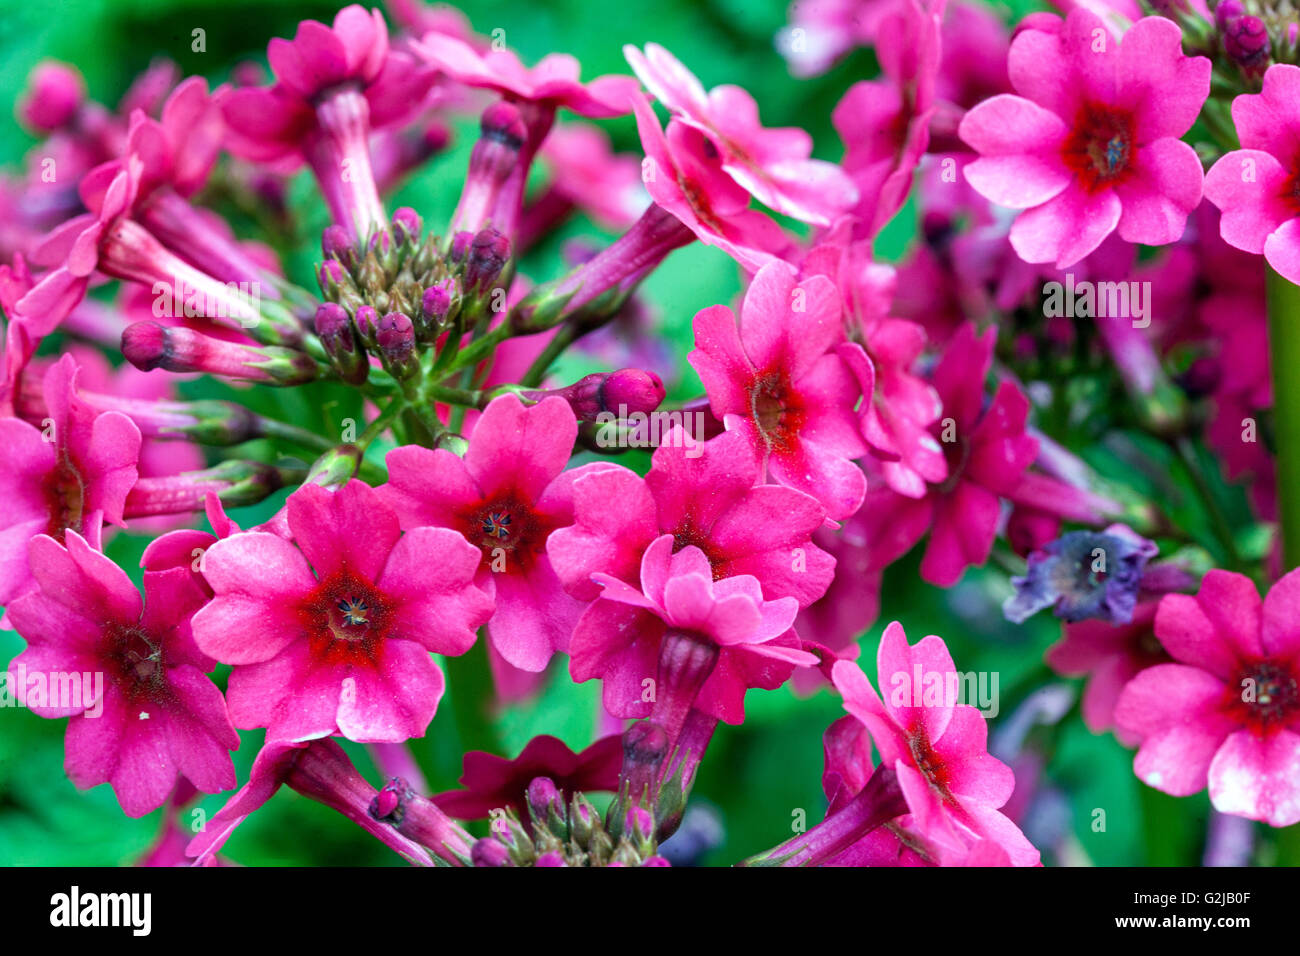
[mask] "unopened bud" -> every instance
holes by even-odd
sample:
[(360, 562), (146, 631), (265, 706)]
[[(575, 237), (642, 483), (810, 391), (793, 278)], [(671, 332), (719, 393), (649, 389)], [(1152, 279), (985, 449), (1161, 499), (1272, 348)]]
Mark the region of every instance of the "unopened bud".
[(474, 843), (471, 849), (471, 862), (474, 867), (505, 867), (513, 865), (510, 853), (504, 845), (492, 838), (481, 838)]
[(314, 318), (315, 331), (331, 361), (343, 380), (351, 384), (359, 384), (365, 381), (369, 372), (369, 362), (357, 339), (350, 317), (342, 306), (332, 302), (326, 302), (319, 306)]
[(480, 231), (473, 238), (468, 255), (465, 274), (467, 287), (475, 292), (482, 293), (491, 287), (501, 273), (510, 256), (510, 244), (508, 238), (493, 228), (489, 227)]
[(399, 245), (413, 245), (419, 242), (422, 231), (422, 220), (418, 213), (411, 207), (401, 207), (394, 212), (391, 222), (393, 236)]
[(413, 323), (409, 317), (399, 312), (391, 312), (380, 318), (376, 339), (381, 358), (385, 366), (395, 377), (402, 378), (409, 376), (420, 367), (415, 355), (416, 338)]

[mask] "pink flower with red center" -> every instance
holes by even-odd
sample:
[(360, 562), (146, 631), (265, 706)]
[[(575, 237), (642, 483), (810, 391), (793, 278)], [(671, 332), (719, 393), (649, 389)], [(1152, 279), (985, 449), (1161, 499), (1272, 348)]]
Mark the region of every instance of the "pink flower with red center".
[(941, 482), (948, 476), (946, 459), (930, 433), (930, 427), (941, 415), (941, 401), (933, 386), (914, 370), (927, 344), (925, 331), (916, 323), (888, 315), (898, 282), (894, 268), (872, 261), (870, 240), (851, 238), (855, 220), (845, 216), (800, 263), (800, 275), (824, 275), (836, 283), (844, 306), (844, 336), (849, 342), (839, 353), (857, 380), (864, 397), (858, 413), (861, 432), (888, 484), (900, 493), (915, 497), (922, 494), (926, 482)]
[(137, 480), (141, 435), (129, 418), (118, 412), (95, 413), (76, 393), (77, 367), (71, 356), (65, 356), (45, 372), (44, 397), (48, 417), (40, 428), (16, 418), (0, 418), (0, 604), (7, 604), (36, 585), (28, 559), (28, 540), (41, 533), (62, 542), (67, 531), (76, 532), (98, 549), (104, 521), (122, 526), (126, 497)]
[(457, 534), (441, 528), (420, 528), (402, 535), (396, 514), (366, 484), (353, 480), (334, 493), (314, 483), (302, 487), (287, 500), (287, 523), (297, 545), (266, 532), (240, 532), (209, 546), (201, 570), (216, 597), (194, 617), (194, 637), (203, 652), (234, 667), (228, 687), (229, 710), (237, 727), (267, 727), (269, 739), (298, 741), (338, 734), (363, 742), (398, 742), (423, 734), (434, 715), (445, 682), (429, 653), (456, 656), (467, 651), (491, 613), (491, 598), (472, 582), (480, 554)]
[(1115, 727), (1115, 707), (1125, 686), (1135, 676), (1150, 667), (1172, 661), (1153, 631), (1159, 601), (1150, 600), (1138, 605), (1129, 624), (1113, 624), (1104, 620), (1087, 620), (1062, 624), (1063, 638), (1046, 651), (1045, 661), (1055, 672), (1068, 676), (1084, 676), (1088, 678), (1081, 703), (1082, 716), (1089, 729), (1098, 734), (1114, 728), (1121, 743), (1132, 746), (1139, 742)]
[(644, 478), (619, 465), (600, 465), (573, 480), (573, 524), (555, 531), (547, 542), (548, 555), (561, 582), (574, 597), (589, 602), (601, 592), (591, 577), (597, 571), (632, 584), (639, 582), (644, 551), (663, 534), (673, 535), (676, 548), (696, 547), (708, 558), (715, 580), (741, 574), (758, 578), (768, 599), (795, 597), (805, 607), (824, 594), (834, 574), (834, 560), (811, 541), (811, 534), (825, 522), (824, 508), (812, 497), (781, 485), (758, 485), (762, 467), (752, 443), (739, 432), (727, 432), (699, 445), (676, 425), (654, 453), (652, 467)]
[(943, 4), (919, 0), (900, 0), (882, 19), (880, 29), (897, 40), (876, 48), (884, 79), (859, 82), (850, 88), (833, 111), (832, 120), (846, 148), (843, 166), (858, 187), (859, 200), (853, 211), (859, 220), (854, 235), (859, 238), (873, 237), (896, 214), (908, 196), (916, 169), (929, 144), (929, 125), (935, 110), (934, 90), (940, 57), (940, 25)]
[(865, 475), (851, 460), (867, 452), (858, 431), (855, 407), (861, 392), (846, 363), (833, 349), (843, 338), (840, 301), (835, 285), (820, 275), (798, 282), (792, 268), (784, 263), (773, 263), (758, 271), (745, 295), (739, 321), (729, 308), (721, 305), (701, 310), (694, 319), (696, 349), (687, 357), (705, 385), (713, 414), (747, 439), (772, 479), (818, 498), (831, 519), (843, 519), (858, 509), (866, 492)]
[[(691, 708), (733, 725), (744, 721), (744, 695), (749, 688), (775, 689), (791, 676), (795, 667), (816, 665), (816, 656), (803, 650), (791, 627), (799, 606), (794, 597), (765, 601), (758, 579), (746, 574), (715, 579), (708, 558), (695, 546), (676, 550), (672, 535), (663, 535), (653, 542), (642, 557), (640, 590), (610, 575), (597, 573), (591, 577), (603, 590), (583, 614), (572, 636), (570, 671), (575, 682), (601, 678), (605, 709), (623, 718), (652, 718), (675, 740)], [(654, 703), (645, 701), (645, 680), (655, 680)]]
[(750, 207), (750, 192), (731, 177), (723, 167), (718, 150), (702, 132), (672, 117), (666, 133), (645, 96), (638, 93), (632, 101), (646, 161), (641, 175), (653, 201), (690, 229), (701, 242), (721, 249), (752, 273), (788, 252), (793, 244), (775, 220)]
[(1275, 583), (1262, 602), (1254, 583), (1247, 576), (1215, 569), (1206, 574), (1196, 595), (1169, 594), (1162, 598), (1155, 619), (1155, 635), (1175, 661), (1141, 670), (1124, 688), (1114, 712), (1118, 730), (1141, 742), (1134, 763), (1135, 774), (1150, 786), (1175, 796), (1187, 796), (1207, 787), (1215, 809), (1282, 827), (1300, 822), (1300, 616), (1300, 571), (1292, 571)]
[(493, 646), (511, 665), (533, 672), (542, 671), (554, 653), (564, 650), (583, 606), (564, 591), (545, 548), (550, 534), (572, 522), (572, 483), (582, 470), (564, 472), (577, 436), (577, 422), (566, 401), (553, 397), (527, 408), (513, 394), (494, 398), (474, 427), (464, 459), (446, 450), (404, 446), (388, 453), (389, 482), (377, 491), (408, 530), (424, 527), (451, 528), (472, 545), (478, 555), (476, 585), (495, 598), (495, 612), (487, 629)]
[(1300, 104), (1300, 67), (1278, 63), (1265, 72), (1261, 93), (1240, 95), (1232, 102), (1232, 117), (1243, 149), (1228, 152), (1206, 173), (1205, 197), (1222, 211), (1220, 226), (1223, 239), (1233, 247), (1263, 256), (1278, 273), (1293, 282), (1300, 282)]
[(812, 138), (797, 127), (766, 129), (760, 123), (757, 103), (747, 91), (735, 85), (723, 85), (706, 92), (696, 77), (664, 47), (650, 42), (643, 52), (630, 44), (624, 47), (624, 54), (640, 81), (675, 117), (704, 134), (717, 152), (722, 168), (754, 197), (775, 211), (809, 223), (825, 226), (857, 202), (857, 190), (849, 176), (838, 165), (811, 158)]
[(547, 735), (533, 737), (514, 760), (479, 751), (465, 754), (460, 782), (465, 789), (450, 791), (435, 796), (431, 799), (446, 813), (461, 820), (485, 819), (496, 809), (512, 808), (526, 814), (528, 785), (536, 777), (546, 777), (565, 793), (616, 790), (623, 756), (622, 740), (618, 734), (603, 737), (579, 753), (575, 753), (558, 738)]
[(1115, 230), (1124, 241), (1154, 245), (1172, 242), (1182, 234), (1187, 216), (1200, 202), (1203, 176), (1195, 150), (1178, 138), (1191, 127), (1208, 95), (1211, 67), (1208, 58), (1183, 56), (1179, 26), (1162, 16), (1141, 18), (1118, 41), (1107, 34), (1099, 17), (1079, 7), (1058, 27), (1055, 21), (1037, 21), (1034, 28), (1021, 30), (1012, 42), (1009, 63), (1010, 82), (1019, 95), (1001, 94), (974, 107), (962, 121), (958, 133), (981, 157), (964, 168), (967, 179), (981, 194), (1001, 205), (1023, 210), (1011, 228), (1010, 241), (1025, 262), (1055, 262), (1058, 268), (1070, 267), (1093, 251)]
[(884, 631), (877, 658), (878, 693), (857, 665), (843, 660), (835, 664), (832, 677), (849, 713), (867, 729), (884, 766), (893, 768), (910, 812), (896, 821), (896, 828), (873, 831), (869, 837), (893, 843), (894, 853), (913, 852), (933, 862), (965, 857), (981, 838), (998, 844), (1016, 866), (1037, 866), (1040, 854), (1009, 819), (997, 810), (1008, 801), (1016, 784), (1011, 769), (986, 752), (987, 728), (984, 716), (973, 706), (956, 702), (957, 673), (942, 638), (930, 636), (910, 647), (901, 625), (894, 621)]
[(368, 142), (370, 131), (399, 123), (420, 107), (433, 82), (433, 72), (421, 66), (410, 54), (390, 49), (387, 27), (381, 14), (354, 4), (341, 9), (330, 26), (311, 20), (301, 21), (293, 41), (276, 38), (268, 44), (268, 58), (277, 82), (269, 88), (246, 87), (226, 90), (220, 102), (228, 128), (226, 147), (242, 158), (261, 162), (303, 159), (311, 166), (334, 217), (356, 239), (362, 239), (388, 223), (374, 181)]
[(26, 674), (15, 688), (28, 707), (45, 718), (69, 717), (64, 768), (73, 782), (83, 788), (110, 782), (126, 815), (137, 818), (163, 805), (182, 777), (204, 792), (215, 793), (234, 787), (235, 775), (229, 752), (240, 745), (221, 693), (205, 674), (215, 665), (194, 646), (190, 620), (207, 598), (184, 569), (144, 574), (144, 602), (124, 571), (71, 530), (62, 545), (47, 535), (37, 535), (30, 544), (30, 564), (38, 588), (8, 605), (8, 617), (29, 645), (9, 666)]

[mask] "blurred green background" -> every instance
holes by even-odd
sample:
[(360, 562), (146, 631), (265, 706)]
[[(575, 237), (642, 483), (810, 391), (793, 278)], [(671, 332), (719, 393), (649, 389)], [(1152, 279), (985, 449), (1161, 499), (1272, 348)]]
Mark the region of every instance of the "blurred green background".
[[(766, 125), (802, 125), (815, 137), (817, 155), (838, 160), (840, 149), (829, 113), (850, 84), (877, 72), (871, 53), (858, 51), (821, 78), (793, 80), (772, 42), (786, 18), (785, 4), (771, 0), (625, 0), (612, 4), (510, 0), (459, 4), (481, 35), (502, 27), (507, 43), (529, 63), (554, 50), (578, 55), (585, 75), (628, 71), (620, 50), (624, 43), (662, 42), (708, 85), (741, 83), (756, 96)], [(268, 38), (292, 35), (298, 19), (331, 19), (337, 3), (150, 0), (21, 3), (0, 0), (0, 99), (9, 109), (0, 123), (0, 161), (15, 164), (33, 144), (12, 121), (12, 106), (32, 66), (44, 57), (73, 61), (86, 76), (92, 98), (113, 105), (136, 73), (159, 54), (176, 60), (184, 71), (223, 81), (236, 61), (263, 58)], [(705, 862), (725, 865), (788, 839), (798, 809), (813, 823), (823, 815), (821, 733), (843, 710), (827, 689), (805, 699), (787, 690), (750, 693), (743, 727), (719, 727), (695, 794), (719, 812), (726, 837)], [(1209, 807), (1204, 795), (1177, 802), (1138, 784), (1131, 771), (1131, 755), (1110, 737), (1095, 737), (1083, 727), (1076, 711), (1039, 743), (1050, 756), (1046, 776), (1058, 793), (1048, 804), (1046, 830), (1059, 836), (1046, 859), (1102, 864), (1194, 864), (1199, 862)], [(161, 816), (125, 819), (107, 785), (79, 793), (61, 772), (63, 721), (44, 721), (23, 709), (0, 710), (0, 864), (124, 864), (143, 854), (155, 836)], [(1060, 632), (1055, 620), (1041, 615), (1020, 628), (1004, 621), (999, 608), (1009, 590), (1002, 572), (972, 571), (958, 587), (943, 592), (920, 583), (915, 553), (886, 574), (883, 615), (864, 640), (863, 664), (870, 675), (883, 623), (900, 618), (913, 642), (932, 632), (945, 638), (959, 669), (1000, 673), (1001, 711), (993, 733), (1027, 693), (1052, 679), (1041, 657)], [(434, 791), (454, 787), (464, 749), (487, 749), (513, 757), (534, 734), (553, 733), (578, 750), (591, 741), (599, 697), (595, 683), (574, 687), (561, 660), (537, 702), (490, 716), (482, 712), (488, 681), (481, 643), (465, 658), (447, 662), (449, 691), (426, 738), (412, 744)], [(225, 849), (228, 858), (250, 865), (393, 864), (396, 859), (330, 810), (286, 790), (238, 830)], [(644, 287), (677, 358), (675, 369), (658, 369), (678, 397), (699, 393), (699, 384), (685, 362), (692, 316), (702, 307), (733, 300), (742, 287), (737, 270), (723, 254), (698, 244), (674, 254)], [(212, 383), (186, 384), (186, 395), (237, 395), (276, 417), (327, 430), (359, 408), (351, 395), (324, 388), (232, 392)], [(414, 205), (432, 229), (443, 229), (457, 198), (473, 135), (462, 126), (452, 148), (409, 180), (388, 205)], [(293, 194), (306, 223), (299, 253), (286, 264), (308, 288), (324, 214), (308, 178), (301, 175)], [(559, 242), (574, 235), (600, 236), (600, 230), (580, 218), (532, 252), (520, 270), (537, 282), (560, 274)], [(876, 251), (887, 260), (902, 256), (915, 230), (911, 206), (884, 233)], [(124, 568), (135, 569), (146, 538), (118, 534), (107, 550)], [(621, 151), (640, 152), (631, 120), (604, 123)], [(260, 743), (260, 733), (246, 733), (235, 763), (242, 782)], [(265, 518), (284, 500), (231, 513), (244, 528)], [(0, 632), (0, 662), (9, 660), (24, 645), (11, 631)], [(363, 773), (376, 783), (381, 779), (361, 747), (349, 747)], [(191, 53), (191, 30), (206, 29), (206, 53)], [(1106, 832), (1093, 832), (1094, 809), (1106, 811)], [(225, 800), (217, 794), (200, 803), (210, 816)], [(588, 371), (579, 357), (563, 370)]]

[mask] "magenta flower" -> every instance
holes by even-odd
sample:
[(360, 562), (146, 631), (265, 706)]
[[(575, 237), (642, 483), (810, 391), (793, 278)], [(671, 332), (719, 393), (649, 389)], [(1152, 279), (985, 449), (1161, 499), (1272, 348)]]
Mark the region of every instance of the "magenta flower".
[(631, 110), (630, 96), (639, 88), (633, 78), (613, 75), (598, 77), (585, 83), (580, 81), (580, 64), (573, 56), (555, 53), (547, 55), (532, 68), (527, 68), (512, 51), (504, 49), (480, 53), (464, 41), (440, 32), (429, 32), (412, 46), (430, 64), (460, 83), (473, 87), (494, 90), (507, 99), (538, 104), (551, 113), (562, 107), (587, 118), (606, 118), (624, 115)]
[[(837, 662), (833, 672), (834, 684), (844, 697), (845, 709), (867, 729), (885, 767), (893, 767), (910, 812), (895, 823), (904, 834), (916, 837), (926, 856), (964, 858), (981, 838), (1002, 846), (1015, 866), (1037, 866), (1040, 854), (1009, 819), (997, 810), (1009, 799), (1016, 783), (1010, 768), (986, 752), (987, 729), (984, 717), (975, 707), (955, 701), (956, 670), (943, 640), (933, 635), (910, 647), (900, 623), (893, 622), (885, 629), (878, 652), (877, 672), (882, 694), (878, 694), (856, 663)], [(889, 840), (892, 830), (873, 831)]]
[(1261, 93), (1237, 96), (1232, 103), (1232, 116), (1243, 149), (1226, 153), (1206, 174), (1205, 197), (1222, 211), (1220, 226), (1223, 239), (1232, 246), (1256, 254), (1262, 253), (1270, 265), (1281, 275), (1293, 282), (1300, 282), (1300, 149), (1300, 105), (1296, 104), (1300, 86), (1300, 67), (1278, 63), (1265, 72)]
[(1087, 620), (1062, 624), (1062, 639), (1046, 651), (1045, 661), (1056, 672), (1066, 676), (1084, 676), (1088, 677), (1081, 703), (1082, 716), (1089, 729), (1099, 734), (1115, 727), (1117, 739), (1126, 745), (1135, 746), (1139, 742), (1115, 726), (1115, 708), (1123, 689), (1133, 677), (1150, 667), (1172, 661), (1153, 631), (1159, 601), (1149, 600), (1138, 605), (1130, 622), (1116, 625), (1104, 620)]
[(311, 166), (337, 224), (346, 228), (353, 239), (361, 239), (386, 226), (387, 220), (374, 180), (367, 138), (372, 130), (400, 123), (419, 107), (434, 80), (432, 71), (421, 67), (409, 53), (390, 50), (387, 28), (381, 14), (354, 4), (341, 9), (330, 26), (311, 20), (302, 21), (293, 40), (273, 39), (268, 46), (268, 57), (277, 82), (269, 88), (248, 87), (228, 90), (220, 101), (228, 127), (227, 148), (240, 157), (261, 162), (303, 158)]
[(526, 795), (529, 783), (536, 777), (546, 777), (565, 793), (616, 790), (622, 758), (622, 742), (619, 734), (603, 737), (579, 753), (575, 753), (556, 737), (541, 735), (533, 737), (514, 760), (478, 751), (465, 754), (460, 782), (465, 789), (445, 792), (431, 798), (444, 812), (461, 820), (485, 819), (496, 809), (514, 808), (522, 814), (526, 811)]
[(632, 101), (646, 159), (642, 177), (653, 201), (688, 227), (702, 243), (720, 248), (752, 273), (790, 250), (791, 240), (774, 220), (749, 206), (751, 194), (724, 170), (716, 149), (704, 134), (675, 118), (670, 119), (666, 135), (645, 95), (637, 94)]
[(948, 477), (940, 484), (927, 484), (919, 498), (887, 492), (875, 498), (870, 494), (865, 508), (880, 508), (889, 542), (881, 546), (881, 558), (887, 561), (900, 556), (930, 528), (930, 538), (920, 567), (923, 579), (943, 587), (957, 583), (966, 567), (986, 561), (999, 527), (1000, 498), (1014, 495), (1038, 453), (1038, 441), (1024, 432), (1030, 404), (1017, 386), (1003, 381), (988, 408), (984, 408), (984, 382), (991, 364), (996, 329), (991, 328), (978, 338), (969, 323), (954, 336), (932, 377), (942, 402), (942, 417), (932, 426), (930, 439), (948, 458)]
[(491, 598), (472, 582), (479, 553), (456, 534), (441, 528), (422, 528), (401, 535), (397, 517), (367, 485), (353, 480), (335, 492), (309, 483), (288, 498), (287, 521), (298, 547), (271, 533), (238, 533), (212, 544), (202, 562), (203, 574), (216, 597), (194, 617), (194, 639), (205, 653), (234, 667), (227, 692), (232, 717), (237, 727), (267, 727), (270, 739), (298, 741), (338, 734), (363, 742), (399, 742), (425, 732), (443, 692), (443, 678), (428, 653), (464, 654), (491, 613)]
[(965, 168), (966, 178), (982, 195), (1004, 206), (1025, 210), (1012, 225), (1010, 239), (1017, 253), (1027, 262), (1055, 262), (1058, 268), (1069, 267), (1094, 251), (1113, 230), (1128, 242), (1156, 245), (1172, 242), (1182, 234), (1187, 216), (1201, 200), (1202, 168), (1193, 148), (1179, 139), (1194, 122), (1209, 93), (1211, 64), (1207, 58), (1183, 56), (1179, 26), (1164, 17), (1143, 17), (1118, 41), (1106, 34), (1101, 19), (1084, 8), (1076, 8), (1058, 29), (1054, 20), (1040, 20), (1018, 33), (1011, 45), (1009, 65), (1011, 84), (1020, 95), (998, 95), (974, 107), (961, 122), (958, 134), (982, 156)]
[(877, 48), (884, 79), (860, 82), (851, 87), (836, 107), (831, 118), (846, 147), (843, 166), (857, 186), (859, 199), (854, 211), (859, 221), (854, 233), (857, 238), (873, 237), (900, 209), (910, 190), (914, 173), (929, 144), (929, 125), (935, 109), (934, 92), (940, 57), (940, 24), (943, 4), (919, 0), (900, 0), (883, 15), (878, 29), (896, 39)]
[(751, 443), (739, 432), (728, 432), (697, 445), (677, 426), (664, 437), (645, 478), (617, 465), (595, 467), (573, 482), (574, 522), (552, 533), (546, 549), (556, 573), (568, 592), (585, 601), (601, 594), (591, 577), (597, 571), (634, 585), (640, 580), (644, 551), (663, 534), (672, 535), (677, 548), (697, 547), (710, 562), (715, 580), (735, 575), (750, 575), (758, 579), (768, 600), (792, 596), (804, 607), (823, 595), (834, 574), (834, 560), (809, 540), (813, 532), (823, 524), (825, 512), (815, 499), (788, 487), (759, 484), (760, 462)]
[(77, 533), (98, 549), (103, 521), (122, 526), (126, 497), (137, 480), (137, 466), (141, 443), (140, 432), (127, 416), (115, 411), (96, 414), (76, 393), (77, 367), (71, 356), (65, 356), (46, 371), (43, 388), (48, 421), (41, 429), (17, 418), (0, 418), (0, 545), (0, 604), (6, 605), (36, 585), (28, 559), (28, 540), (43, 533), (62, 543), (68, 530)]
[(93, 548), (75, 531), (67, 532), (64, 546), (45, 534), (32, 539), (29, 562), (39, 588), (8, 604), (8, 616), (29, 645), (9, 666), (25, 673), (26, 683), (16, 685), (27, 706), (43, 717), (71, 717), (67, 733), (65, 767), (70, 779), (82, 789), (109, 782), (127, 816), (139, 817), (163, 805), (181, 777), (212, 794), (234, 787), (235, 775), (229, 752), (240, 745), (220, 691), (204, 674), (215, 665), (195, 648), (189, 619), (207, 598), (184, 570), (145, 573), (143, 602), (124, 571)]
[(552, 397), (527, 408), (513, 394), (494, 399), (474, 426), (464, 459), (446, 451), (407, 446), (388, 452), (390, 481), (377, 491), (407, 530), (425, 527), (449, 528), (463, 536), (482, 557), (477, 563), (476, 585), (495, 598), (496, 610), (487, 629), (494, 648), (513, 666), (535, 672), (543, 670), (553, 654), (564, 650), (583, 606), (564, 591), (546, 552), (547, 539), (554, 530), (572, 523), (572, 483), (584, 470), (564, 471), (577, 436), (577, 422), (566, 401)]
[[(597, 573), (592, 579), (604, 589), (583, 614), (573, 634), (570, 669), (574, 681), (602, 679), (604, 707), (612, 714), (626, 718), (652, 717), (674, 740), (691, 708), (733, 725), (744, 721), (744, 695), (749, 688), (775, 689), (791, 676), (795, 667), (816, 665), (818, 657), (801, 649), (791, 627), (799, 606), (794, 597), (765, 602), (758, 579), (744, 574), (715, 580), (709, 560), (699, 548), (689, 546), (674, 552), (674, 537), (665, 534), (652, 543), (642, 559), (640, 590), (610, 575)], [(656, 682), (648, 701), (645, 681)]]
[(857, 203), (857, 190), (851, 178), (836, 164), (811, 158), (812, 139), (804, 130), (794, 127), (767, 130), (760, 123), (757, 103), (749, 93), (737, 85), (721, 85), (706, 93), (698, 79), (665, 48), (650, 42), (644, 52), (629, 44), (623, 50), (636, 75), (650, 92), (683, 123), (706, 135), (724, 170), (753, 196), (775, 211), (809, 223), (826, 225)]
[(714, 416), (745, 437), (773, 480), (816, 497), (831, 519), (842, 519), (859, 509), (866, 492), (866, 476), (852, 460), (867, 452), (858, 431), (855, 406), (861, 392), (844, 360), (833, 349), (843, 338), (840, 299), (833, 284), (820, 275), (799, 282), (790, 266), (775, 262), (758, 271), (745, 295), (739, 321), (728, 306), (718, 305), (700, 311), (694, 321), (696, 349), (687, 357), (704, 384)]
[(1281, 577), (1262, 601), (1253, 582), (1244, 575), (1215, 569), (1207, 573), (1196, 596), (1169, 594), (1162, 598), (1155, 618), (1155, 635), (1175, 661), (1141, 670), (1124, 688), (1114, 712), (1118, 730), (1141, 742), (1134, 763), (1135, 774), (1150, 786), (1177, 796), (1187, 796), (1207, 786), (1215, 809), (1282, 827), (1300, 822), (1300, 646), (1300, 634), (1295, 623), (1300, 612), (1300, 570)]
[(787, 61), (792, 74), (802, 77), (814, 76), (825, 72), (839, 59), (856, 47), (873, 45), (877, 39), (882, 18), (894, 6), (894, 0), (799, 0), (790, 5), (790, 25), (782, 29), (777, 38), (778, 48)]

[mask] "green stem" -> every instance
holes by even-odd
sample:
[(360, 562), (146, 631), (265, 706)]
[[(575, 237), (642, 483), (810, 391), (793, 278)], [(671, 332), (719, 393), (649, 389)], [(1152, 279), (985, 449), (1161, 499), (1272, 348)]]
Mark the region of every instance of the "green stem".
[(368, 425), (356, 442), (357, 446), (364, 452), (372, 441), (378, 437), (387, 429), (402, 410), (405, 404), (405, 396), (399, 395), (393, 397), (381, 411), (377, 418)]
[(572, 325), (567, 324), (560, 328), (529, 368), (522, 379), (521, 384), (531, 387), (538, 386), (553, 362), (579, 335)]
[(1237, 550), (1233, 530), (1229, 521), (1212, 489), (1203, 474), (1202, 465), (1190, 440), (1183, 435), (1172, 442), (1180, 458), (1198, 496), (1202, 502), (1233, 570), (1243, 570), (1243, 563)]
[(1273, 398), (1279, 518), (1285, 569), (1300, 567), (1300, 377), (1296, 374), (1300, 366), (1300, 288), (1269, 268), (1267, 277), (1268, 329)]

